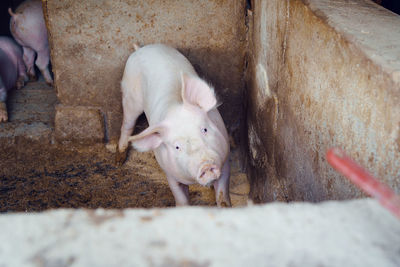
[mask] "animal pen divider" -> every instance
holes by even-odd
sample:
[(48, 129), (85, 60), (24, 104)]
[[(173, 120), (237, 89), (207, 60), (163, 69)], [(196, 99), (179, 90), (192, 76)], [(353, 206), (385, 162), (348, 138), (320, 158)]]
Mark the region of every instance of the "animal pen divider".
[[(238, 252), (243, 244), (255, 264), (269, 260), (274, 267), (280, 263), (312, 266), (322, 263), (338, 266), (345, 261), (354, 266), (397, 265), (400, 261), (397, 251), (400, 230), (398, 220), (372, 200), (347, 200), (366, 197), (364, 193), (334, 170), (327, 161), (326, 152), (330, 147), (341, 147), (356, 161), (399, 195), (400, 189), (400, 46), (400, 17), (369, 0), (331, 0), (173, 1), (105, 1), (42, 0), (48, 30), (55, 85), (48, 97), (53, 108), (45, 111), (48, 121), (15, 121), (0, 127), (0, 207), (2, 212), (29, 211), (42, 211), (53, 208), (74, 208), (78, 210), (58, 210), (27, 214), (16, 213), (0, 215), (0, 225), (31, 223), (43, 230), (32, 234), (47, 244), (58, 236), (64, 249), (40, 250), (40, 245), (18, 257), (29, 262), (75, 262), (79, 265), (107, 263), (112, 258), (105, 255), (96, 259), (73, 248), (71, 239), (81, 248), (90, 241), (89, 234), (98, 231), (97, 248), (115, 250), (117, 235), (128, 237), (120, 239), (123, 252), (135, 251), (132, 261), (138, 264), (201, 266), (244, 263), (250, 260)], [(199, 75), (214, 85), (221, 112), (230, 136), (232, 171), (230, 191), (234, 207), (250, 205), (241, 209), (194, 208), (158, 209), (174, 206), (174, 200), (165, 178), (152, 153), (139, 153), (131, 150), (127, 161), (121, 167), (114, 163), (122, 117), (120, 82), (126, 61), (135, 44), (164, 43), (177, 48), (193, 65)], [(191, 205), (215, 206), (215, 199), (211, 188), (195, 186), (190, 188)], [(56, 221), (65, 225), (65, 233), (54, 223), (51, 235), (46, 234), (45, 225)], [(15, 102), (22, 106), (35, 97), (22, 98), (16, 91)], [(203, 249), (206, 237), (216, 245), (215, 252)], [(143, 116), (135, 129), (137, 134), (148, 126)], [(114, 255), (120, 265), (131, 261), (125, 257)], [(15, 240), (23, 244), (29, 241), (22, 233)], [(141, 248), (132, 243), (131, 239), (143, 240)], [(245, 235), (254, 237), (261, 245), (246, 240)], [(358, 253), (348, 253), (346, 242)], [(140, 231), (153, 234), (147, 240)], [(275, 246), (287, 252), (281, 257)], [(176, 240), (185, 241), (186, 247), (179, 246)], [(69, 239), (67, 235), (73, 232), (79, 234)], [(100, 242), (110, 240), (110, 248)], [(199, 251), (201, 256), (196, 258), (192, 251)], [(5, 235), (3, 240), (11, 240), (11, 235)], [(262, 240), (275, 245), (268, 247)], [(154, 252), (151, 256), (145, 249)]]

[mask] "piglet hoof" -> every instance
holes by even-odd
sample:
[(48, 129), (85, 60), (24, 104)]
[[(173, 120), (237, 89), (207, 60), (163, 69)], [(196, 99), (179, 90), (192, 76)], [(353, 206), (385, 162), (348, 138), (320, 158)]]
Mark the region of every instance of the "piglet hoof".
[(182, 207), (189, 206), (189, 203), (181, 202), (176, 202), (175, 205), (177, 207)]
[(16, 85), (16, 89), (18, 89), (18, 90), (24, 87), (25, 83), (24, 79), (25, 78), (21, 77), (17, 80)]
[(37, 81), (37, 76), (33, 74), (28, 73), (30, 74), (28, 74), (29, 78), (29, 81)]
[(48, 86), (53, 87), (54, 84), (53, 81), (46, 81), (46, 83)]
[(124, 164), (127, 158), (128, 153), (128, 149), (123, 150), (125, 151), (120, 152), (118, 148), (115, 156), (115, 161), (116, 165), (121, 166)]
[(16, 89), (19, 90), (24, 86), (24, 83), (22, 83), (19, 81), (17, 81), (16, 85)]
[(6, 105), (4, 102), (0, 102), (0, 123), (3, 122), (7, 122), (8, 120), (8, 115)]
[(231, 201), (229, 195), (229, 193), (227, 196), (222, 193), (224, 192), (220, 192), (218, 195), (218, 197), (216, 201), (217, 202), (217, 206), (220, 207), (231, 207)]

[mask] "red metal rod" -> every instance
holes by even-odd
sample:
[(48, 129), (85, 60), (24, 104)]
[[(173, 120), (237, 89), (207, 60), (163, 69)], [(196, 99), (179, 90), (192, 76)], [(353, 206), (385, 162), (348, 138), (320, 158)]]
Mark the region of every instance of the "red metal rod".
[(354, 161), (344, 153), (341, 149), (335, 148), (330, 148), (327, 153), (327, 160), (333, 167), (365, 192), (375, 198), (385, 207), (398, 217), (400, 220), (400, 197), (395, 194), (388, 186), (378, 181), (378, 179), (373, 176)]

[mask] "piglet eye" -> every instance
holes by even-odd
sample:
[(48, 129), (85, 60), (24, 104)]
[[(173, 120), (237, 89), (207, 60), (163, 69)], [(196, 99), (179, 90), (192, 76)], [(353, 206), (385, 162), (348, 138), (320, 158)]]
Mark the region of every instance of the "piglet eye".
[(202, 131), (202, 133), (207, 133), (208, 129), (207, 131), (207, 128), (203, 128)]
[(182, 147), (181, 145), (183, 145), (181, 143), (177, 142), (176, 141), (173, 145), (173, 147), (174, 147), (176, 151), (181, 151)]

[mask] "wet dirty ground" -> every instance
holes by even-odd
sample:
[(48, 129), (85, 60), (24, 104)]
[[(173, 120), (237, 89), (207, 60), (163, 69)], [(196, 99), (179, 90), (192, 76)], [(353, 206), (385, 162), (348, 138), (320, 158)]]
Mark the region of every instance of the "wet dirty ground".
[[(9, 153), (7, 159), (2, 158), (0, 177), (0, 212), (21, 211), (39, 211), (56, 208), (136, 208), (167, 207), (174, 206), (174, 199), (168, 185), (164, 174), (158, 166), (152, 153), (139, 153), (131, 150), (129, 158), (122, 167), (114, 163), (114, 154), (105, 150), (101, 144), (90, 148), (67, 148), (61, 149), (57, 148), (38, 151), (33, 151), (21, 154)], [(248, 186), (245, 174), (233, 167), (233, 175), (231, 181), (231, 197), (234, 206), (247, 205)], [(214, 190), (209, 188), (193, 185), (190, 189), (190, 205), (215, 205)]]
[[(169, 188), (164, 174), (158, 165), (152, 153), (141, 153), (131, 150), (127, 161), (120, 167), (115, 161), (115, 154), (110, 147), (106, 148), (105, 144), (98, 144), (90, 146), (77, 146), (73, 144), (56, 144), (52, 138), (54, 111), (54, 105), (56, 101), (54, 90), (43, 83), (32, 83), (22, 90), (16, 91), (10, 96), (9, 103), (10, 122), (0, 126), (0, 212), (30, 212), (58, 208), (114, 208), (118, 209), (127, 208), (171, 207), (175, 204), (173, 196)], [(249, 188), (246, 176), (237, 166), (237, 157), (233, 156), (230, 191), (233, 206), (239, 206), (246, 205)], [(190, 188), (190, 205), (215, 206), (215, 198), (213, 189), (193, 184)]]
[[(52, 208), (101, 208), (156, 207), (174, 206), (174, 201), (172, 195), (167, 187), (161, 183), (153, 182), (142, 175), (136, 174), (125, 166), (119, 167), (112, 163), (112, 155), (106, 155), (107, 153), (92, 148), (88, 149), (73, 149), (69, 151), (64, 149), (61, 153), (58, 149), (50, 149), (37, 153), (33, 152), (31, 161), (26, 163), (26, 155), (20, 155), (14, 160), (12, 155), (7, 162), (2, 162), (2, 170), (0, 176), (0, 211), (39, 211)], [(39, 161), (41, 166), (36, 163), (32, 161)]]

